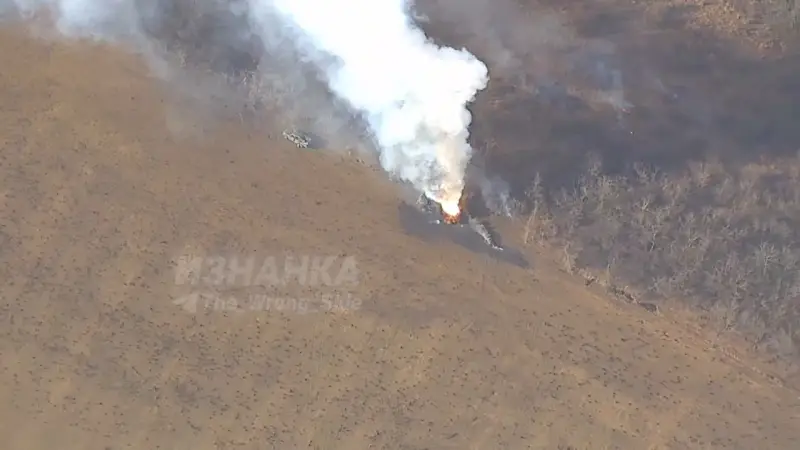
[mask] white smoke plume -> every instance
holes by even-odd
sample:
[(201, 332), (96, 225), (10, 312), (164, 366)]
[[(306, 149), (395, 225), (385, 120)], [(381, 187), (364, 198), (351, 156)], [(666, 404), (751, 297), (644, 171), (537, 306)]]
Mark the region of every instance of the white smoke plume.
[[(410, 0), (247, 0), (236, 4), (246, 5), (254, 33), (262, 38), (268, 50), (281, 51), (288, 37), (294, 49), (318, 67), (331, 92), (366, 120), (379, 147), (381, 164), (388, 173), (410, 183), (451, 212), (455, 212), (464, 186), (464, 175), (472, 154), (468, 141), (471, 116), (467, 106), (488, 83), (488, 70), (485, 64), (464, 49), (460, 50), (436, 45), (412, 20)], [(159, 12), (158, 1), (110, 0), (12, 0), (20, 13), (27, 15), (44, 10), (55, 18), (58, 31), (68, 36), (120, 41), (146, 47), (141, 30), (143, 21), (152, 20)], [(214, 4), (226, 0), (203, 0)], [(136, 48), (141, 52), (148, 53), (147, 48)]]
[(365, 116), (379, 144), (381, 164), (387, 171), (409, 182), (445, 207), (456, 207), (464, 186), (464, 175), (472, 150), (468, 142), (468, 130), (471, 120), (467, 105), (488, 82), (487, 66), (467, 51), (437, 46), (410, 19), (406, 0), (251, 0), (255, 3), (270, 3), (285, 20), (296, 27), (302, 47), (312, 59), (323, 66), (329, 86), (333, 92)]

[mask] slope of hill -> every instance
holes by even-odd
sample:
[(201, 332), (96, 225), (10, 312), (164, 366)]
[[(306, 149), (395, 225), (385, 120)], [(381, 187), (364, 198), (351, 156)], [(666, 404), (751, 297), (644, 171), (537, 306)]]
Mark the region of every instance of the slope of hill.
[[(5, 282), (0, 294), (3, 324), (0, 339), (0, 447), (8, 449), (233, 449), (483, 448), (602, 449), (785, 449), (798, 447), (798, 395), (723, 357), (669, 322), (639, 309), (624, 309), (590, 293), (543, 262), (524, 269), (443, 241), (423, 241), (404, 232), (399, 220), (397, 189), (369, 169), (337, 156), (299, 151), (275, 135), (233, 122), (209, 122), (186, 116), (186, 126), (196, 125), (197, 139), (178, 139), (168, 130), (169, 99), (136, 60), (108, 49), (40, 43), (7, 28), (1, 32), (3, 102), (0, 111), (0, 208), (0, 269)], [(295, 255), (348, 255), (358, 261), (358, 283), (349, 291), (359, 302), (346, 311), (222, 311), (210, 309), (191, 314), (172, 302), (193, 290), (175, 282), (174, 259), (189, 254), (252, 256), (259, 260), (288, 253)], [(316, 298), (333, 288), (280, 287), (279, 295)], [(251, 295), (244, 287), (230, 295)]]

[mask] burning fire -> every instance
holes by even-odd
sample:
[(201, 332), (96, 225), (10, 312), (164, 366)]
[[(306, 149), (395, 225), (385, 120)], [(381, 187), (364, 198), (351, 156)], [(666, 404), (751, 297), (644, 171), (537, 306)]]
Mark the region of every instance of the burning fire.
[(442, 211), (445, 223), (450, 224), (454, 224), (458, 223), (461, 215), (461, 211), (458, 205), (448, 204), (441, 204)]
[(465, 198), (462, 193), (462, 195), (458, 201), (459, 202), (446, 202), (440, 203), (441, 208), (445, 223), (450, 224), (454, 224), (458, 223), (460, 219), (465, 206)]

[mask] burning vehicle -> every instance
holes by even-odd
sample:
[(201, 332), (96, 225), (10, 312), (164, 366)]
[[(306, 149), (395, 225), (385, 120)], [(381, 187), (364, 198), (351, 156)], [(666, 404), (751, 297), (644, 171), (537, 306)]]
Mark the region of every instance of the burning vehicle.
[(466, 204), (466, 196), (462, 196), (457, 205), (454, 207), (445, 208), (443, 205), (432, 199), (423, 193), (417, 200), (417, 206), (425, 213), (434, 215), (437, 217), (433, 222), (438, 224), (457, 225), (461, 225), (465, 224), (467, 216), (464, 212)]
[(469, 221), (466, 212), (467, 195), (462, 195), (455, 206), (448, 208), (442, 204), (437, 204), (440, 213), (442, 217), (441, 221), (445, 224), (452, 225), (463, 224)]
[(456, 205), (443, 205), (431, 199), (423, 193), (419, 198), (417, 202), (422, 211), (428, 214), (433, 214), (438, 217), (432, 221), (434, 224), (438, 224), (454, 226), (467, 226), (479, 235), (487, 245), (496, 250), (504, 250), (495, 241), (487, 228), (482, 222), (475, 218), (470, 216), (467, 209), (467, 204), (468, 196), (463, 193)]

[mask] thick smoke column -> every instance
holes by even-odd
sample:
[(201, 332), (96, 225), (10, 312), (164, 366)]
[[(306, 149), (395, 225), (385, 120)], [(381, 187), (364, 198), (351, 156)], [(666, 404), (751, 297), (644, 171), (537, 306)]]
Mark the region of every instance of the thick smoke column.
[(250, 0), (259, 10), (270, 4), (282, 19), (296, 27), (299, 49), (304, 52), (322, 68), (332, 91), (365, 116), (379, 144), (381, 164), (387, 171), (411, 183), (452, 213), (457, 212), (458, 201), (463, 189), (464, 175), (472, 151), (467, 139), (471, 115), (466, 106), (488, 82), (488, 70), (484, 64), (467, 51), (437, 46), (409, 19), (406, 0)]

